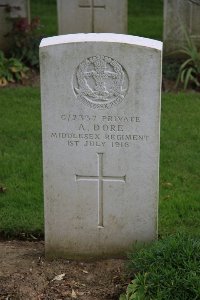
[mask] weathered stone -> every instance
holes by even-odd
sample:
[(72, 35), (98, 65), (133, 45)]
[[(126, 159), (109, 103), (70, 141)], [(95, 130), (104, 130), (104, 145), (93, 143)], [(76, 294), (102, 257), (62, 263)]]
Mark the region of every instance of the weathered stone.
[(158, 170), (159, 166), (159, 126), (160, 106), (161, 54), (162, 42), (137, 37), (113, 34), (76, 34), (43, 39), (40, 46), (43, 138), (44, 185), (45, 207), (45, 231), (46, 255), (52, 257), (68, 257), (66, 258), (117, 256), (124, 254), (135, 241), (149, 242), (157, 237)]
[(57, 0), (58, 20), (59, 34), (78, 33), (82, 32), (87, 33), (95, 32), (97, 33), (102, 32), (125, 33), (127, 32), (127, 0), (67, 0)]
[(185, 31), (189, 35), (198, 47), (200, 47), (200, 1), (198, 5), (198, 0), (164, 0), (164, 38), (163, 36), (164, 43), (164, 52), (169, 53), (173, 51), (180, 50), (186, 43), (186, 38)]

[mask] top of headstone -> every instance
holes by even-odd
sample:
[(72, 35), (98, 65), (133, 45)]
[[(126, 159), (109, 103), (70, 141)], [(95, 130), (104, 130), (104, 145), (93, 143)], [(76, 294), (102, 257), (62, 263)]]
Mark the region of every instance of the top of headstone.
[(132, 44), (145, 47), (152, 48), (159, 50), (162, 50), (162, 42), (155, 40), (136, 36), (119, 34), (107, 33), (80, 33), (76, 34), (73, 34), (61, 35), (42, 39), (41, 44), (40, 42), (40, 47), (44, 47), (54, 45), (71, 43), (88, 42), (108, 42), (117, 43), (128, 44)]

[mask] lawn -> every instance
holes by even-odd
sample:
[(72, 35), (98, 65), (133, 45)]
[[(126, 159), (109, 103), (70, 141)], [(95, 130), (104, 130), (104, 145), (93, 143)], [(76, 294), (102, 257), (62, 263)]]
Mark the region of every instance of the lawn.
[(129, 0), (128, 3), (128, 33), (132, 35), (142, 36), (145, 37), (160, 40), (162, 40), (163, 22), (163, 1), (161, 0), (150, 0), (152, 1), (144, 0)]
[[(1, 123), (0, 150), (0, 163), (1, 167), (0, 172), (0, 231), (6, 235), (43, 234), (43, 209), (42, 176), (41, 126), (40, 107), (40, 97), (39, 88), (10, 88), (1, 89), (0, 96), (0, 104), (1, 108), (0, 117)], [(199, 155), (200, 151), (199, 123), (200, 107), (200, 93), (182, 93), (176, 94), (164, 93), (162, 97), (161, 149), (160, 172), (160, 196), (159, 219), (159, 235), (165, 236), (178, 231), (194, 232), (200, 235), (200, 191), (199, 187), (200, 177), (199, 173), (200, 165)]]
[(15, 234), (29, 232), (39, 233), (43, 232), (43, 208), (42, 185), (42, 168), (41, 143), (40, 99), (39, 89), (27, 88), (7, 89), (0, 90), (0, 101), (1, 105), (0, 116), (1, 123), (0, 148), (0, 184), (1, 188), (0, 199), (0, 230), (8, 234)]
[(41, 21), (42, 29), (41, 27), (42, 35), (45, 36), (53, 36), (57, 35), (58, 30), (57, 17), (57, 13), (56, 0), (41, 0), (43, 1), (36, 0), (32, 0), (31, 3), (31, 17), (39, 16)]
[[(40, 99), (39, 88), (0, 89), (0, 100), (1, 110), (0, 115), (2, 133), (0, 137), (0, 161), (1, 165), (0, 174), (0, 231), (6, 234), (24, 234), (28, 233), (43, 234), (43, 212), (41, 134)], [(199, 132), (200, 94), (194, 93), (188, 93), (170, 94), (164, 93), (162, 97), (161, 149), (160, 170), (160, 195), (159, 218), (159, 235), (164, 236), (177, 231), (184, 231), (200, 233), (200, 207), (199, 172), (200, 166), (199, 153), (200, 149)], [(128, 4), (129, 17), (128, 15), (129, 34), (139, 35), (151, 38), (162, 39), (163, 5), (163, 0), (129, 0)], [(42, 35), (46, 36), (57, 35), (56, 0), (31, 1), (31, 10), (32, 16), (40, 16), (42, 25)]]
[(162, 101), (162, 113), (161, 136), (160, 177), (160, 199), (159, 222), (159, 231), (161, 235), (169, 234), (181, 231), (200, 234), (200, 158), (200, 142), (199, 127), (200, 105), (200, 94), (190, 93), (184, 93), (174, 94), (163, 94)]

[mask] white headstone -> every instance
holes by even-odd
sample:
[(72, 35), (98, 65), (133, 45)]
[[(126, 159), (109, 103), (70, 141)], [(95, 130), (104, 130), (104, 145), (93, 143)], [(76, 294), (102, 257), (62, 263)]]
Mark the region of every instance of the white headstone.
[(131, 36), (113, 34), (76, 34), (43, 39), (40, 46), (43, 143), (44, 188), (45, 206), (45, 226), (46, 254), (51, 257), (60, 257), (75, 258), (82, 257), (115, 256), (124, 254), (135, 241), (151, 241), (157, 237), (157, 213), (158, 191), (160, 94), (161, 74), (161, 56), (162, 42)]
[(127, 0), (62, 0), (57, 0), (58, 22), (59, 34), (80, 33), (80, 32), (89, 33), (94, 32), (98, 33), (100, 32), (127, 33)]
[(200, 47), (200, 0), (164, 0), (164, 38), (163, 36), (164, 44), (164, 49), (165, 53), (169, 53), (173, 51), (179, 50), (185, 45), (186, 41), (186, 37), (184, 31), (187, 31), (189, 35), (194, 41), (197, 46)]
[(9, 33), (12, 28), (12, 19), (15, 19), (21, 17), (30, 19), (30, 9), (29, 0), (0, 0), (0, 49), (3, 50), (7, 50), (7, 49), (9, 45), (9, 38), (4, 36)]

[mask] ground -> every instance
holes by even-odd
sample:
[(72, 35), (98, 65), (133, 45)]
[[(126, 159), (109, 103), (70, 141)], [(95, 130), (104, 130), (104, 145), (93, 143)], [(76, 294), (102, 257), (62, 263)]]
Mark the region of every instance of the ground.
[(128, 283), (125, 275), (124, 260), (120, 259), (116, 259), (88, 262), (61, 260), (47, 261), (44, 256), (44, 242), (14, 241), (0, 241), (0, 300), (48, 300), (62, 299), (69, 300), (73, 299), (88, 300), (118, 300), (120, 293), (124, 291)]

